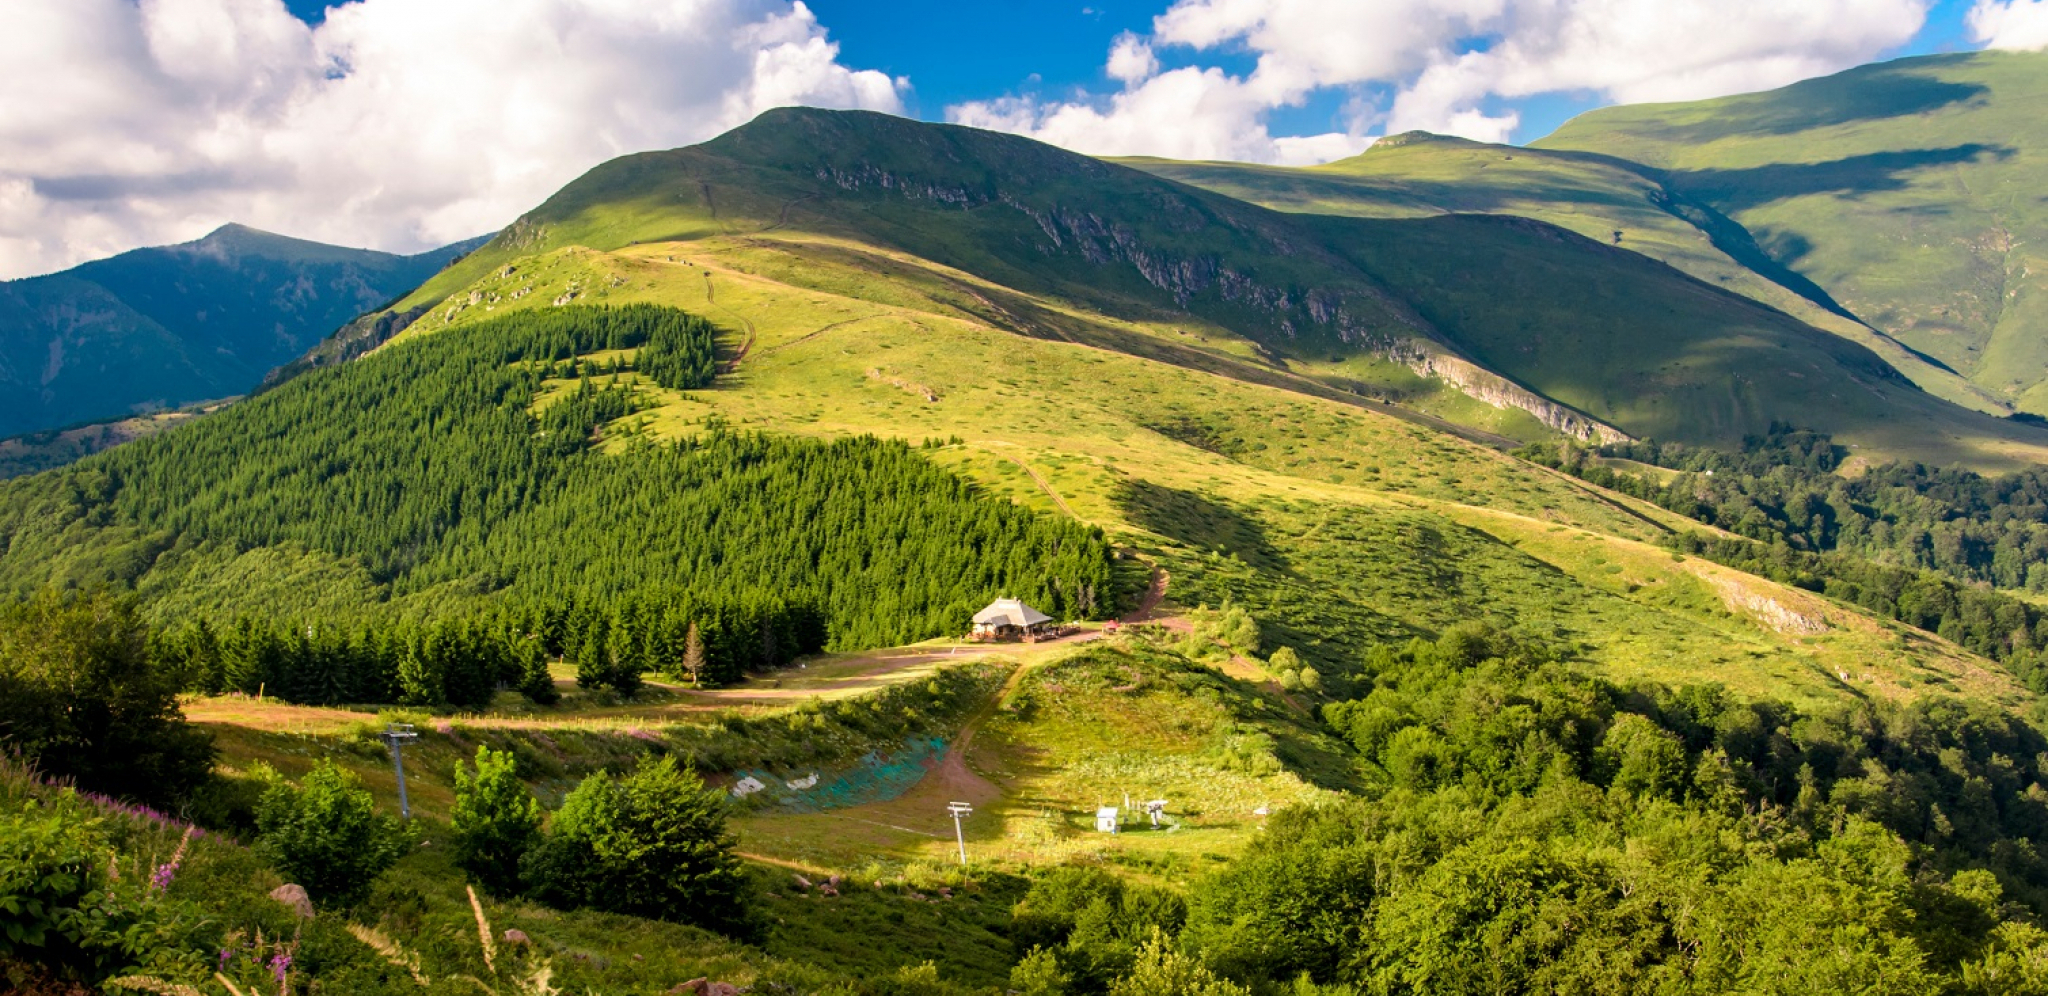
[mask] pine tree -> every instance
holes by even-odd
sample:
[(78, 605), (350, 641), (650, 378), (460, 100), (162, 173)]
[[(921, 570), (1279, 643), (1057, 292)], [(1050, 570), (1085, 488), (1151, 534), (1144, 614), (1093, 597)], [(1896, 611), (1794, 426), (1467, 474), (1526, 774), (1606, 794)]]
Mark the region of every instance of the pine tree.
[(623, 619), (615, 619), (609, 629), (609, 637), (604, 654), (605, 672), (603, 683), (627, 697), (635, 695), (643, 685), (642, 668), (633, 637), (632, 627)]
[(547, 655), (538, 638), (514, 636), (512, 654), (520, 673), (518, 688), (521, 693), (536, 704), (549, 705), (559, 701), (560, 695), (548, 666)]
[(573, 658), (576, 668), (576, 679), (578, 686), (588, 690), (607, 685), (610, 669), (608, 650), (608, 627), (606, 617), (594, 615), (581, 633)]

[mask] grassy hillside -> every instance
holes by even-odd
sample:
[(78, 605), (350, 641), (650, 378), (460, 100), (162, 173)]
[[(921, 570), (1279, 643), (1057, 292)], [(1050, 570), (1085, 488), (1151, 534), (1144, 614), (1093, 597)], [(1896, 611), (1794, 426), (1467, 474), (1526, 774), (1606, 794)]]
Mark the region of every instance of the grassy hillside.
[(1982, 388), (1859, 321), (1817, 285), (1767, 254), (1748, 230), (1712, 208), (1666, 187), (1652, 170), (1608, 157), (1547, 149), (1503, 146), (1417, 132), (1385, 138), (1359, 156), (1317, 167), (1297, 168), (1143, 159), (1122, 160), (1148, 172), (1283, 211), (1348, 217), (1412, 218), (1454, 213), (1504, 214), (1542, 220), (1596, 241), (1624, 247), (1665, 263), (1708, 284), (1752, 298), (1814, 326), (1863, 344), (1928, 392), (1968, 407), (2006, 415), (2010, 407)]
[[(107, 587), (129, 595), (5, 606), (0, 659), (10, 720), (68, 736), (76, 673), (127, 686), (162, 726), (181, 708), (223, 752), (189, 813), (258, 847), (213, 837), (177, 852), (181, 824), (64, 793), (0, 761), (0, 867), (106, 889), (123, 904), (86, 938), (109, 951), (132, 920), (162, 926), (129, 956), (66, 966), (94, 983), (127, 966), (210, 993), (220, 977), (365, 994), (551, 990), (665, 993), (699, 977), (768, 992), (846, 996), (1155, 993), (1161, 976), (1242, 981), (1207, 993), (1779, 991), (2000, 992), (2038, 981), (2048, 939), (2029, 919), (2048, 906), (2048, 742), (2030, 725), (2043, 703), (2007, 669), (1930, 632), (1674, 550), (1682, 535), (1726, 533), (1504, 452), (1567, 412), (1451, 362), (1478, 359), (1616, 417), (1720, 439), (1780, 410), (1827, 415), (1868, 452), (1941, 453), (1994, 467), (2027, 454), (2020, 431), (1919, 394), (1869, 352), (1639, 255), (1528, 219), (1464, 216), (1375, 219), (1280, 214), (1008, 138), (858, 116), (789, 111), (705, 147), (624, 159), (594, 172), (396, 307), (417, 319), (385, 342), (171, 431), (0, 487), (0, 591)], [(417, 821), (360, 897), (325, 893), (305, 925), (269, 898), (296, 840), (338, 839), (398, 802), (385, 725), (416, 725), (405, 760)], [(1034, 645), (967, 643), (964, 613), (1004, 593), (1081, 623)], [(653, 881), (654, 861), (730, 850), (746, 882), (691, 898), (684, 874)], [(280, 815), (315, 777), (365, 786), (340, 820)], [(489, 880), (456, 864), (481, 839), (556, 857)], [(658, 757), (695, 769), (647, 806), (607, 792)], [(509, 754), (465, 803), (456, 765), (486, 747)], [(680, 664), (709, 655), (730, 684), (699, 688)], [(596, 831), (587, 868), (559, 846)], [(1095, 829), (1101, 806), (1125, 809), (1121, 833)], [(1165, 799), (1165, 826), (1129, 809)]]
[[(1239, 378), (1250, 366), (1195, 338), (1154, 358), (1084, 343), (1017, 335), (962, 312), (952, 300), (1001, 299), (1004, 288), (916, 259), (816, 237), (773, 234), (636, 245), (614, 253), (562, 249), (497, 267), (407, 334), (417, 338), (459, 333), (511, 308), (547, 305), (578, 287), (594, 302), (662, 301), (711, 316), (749, 348), (720, 388), (673, 400), (638, 416), (652, 437), (690, 437), (710, 422), (829, 438), (861, 433), (960, 440), (930, 454), (1004, 497), (1099, 525), (1172, 573), (1171, 596), (1189, 605), (1233, 597), (1272, 624), (1264, 653), (1287, 644), (1338, 674), (1353, 669), (1364, 642), (1427, 633), (1474, 616), (1524, 620), (1586, 647), (1587, 661), (1619, 675), (1711, 675), (1739, 687), (1823, 699), (1845, 692), (1909, 698), (1953, 688), (2019, 703), (2025, 694), (1987, 663), (1811, 597), (1670, 554), (1652, 545), (1686, 520), (1582, 486), (1415, 419), (1299, 378)], [(1158, 341), (1158, 336), (1095, 314), (1047, 309), (1042, 313), (1106, 341)], [(1823, 619), (1819, 634), (1786, 626), (1776, 607)]]
[(1619, 157), (1653, 167), (1672, 190), (1718, 209), (1750, 230), (1771, 256), (1821, 287), (1853, 314), (1998, 396), (2032, 411), (2048, 411), (2048, 305), (2042, 304), (2040, 243), (2048, 231), (2048, 214), (2037, 194), (2048, 168), (2048, 135), (2037, 109), (2048, 90), (2048, 55), (1991, 52), (1923, 57), (1870, 66), (1772, 91), (1697, 103), (1612, 108), (1585, 114), (1537, 144), (1539, 148)]
[(0, 283), (0, 437), (246, 393), (271, 369), (295, 357), (348, 320), (416, 286), (476, 243), (464, 243), (409, 257), (323, 245), (229, 225), (191, 244), (138, 250), (55, 274)]
[[(1269, 384), (1318, 382), (1321, 389), (1392, 401), (1499, 435), (1600, 434), (1607, 423), (1632, 433), (1732, 444), (1782, 418), (1818, 425), (1874, 453), (2001, 466), (2047, 453), (2048, 433), (1999, 422), (1937, 401), (1896, 378), (1876, 355), (1671, 269), (1543, 226), (1490, 225), (1457, 218), (1327, 218), (1270, 211), (1010, 136), (863, 114), (783, 110), (700, 147), (628, 157), (592, 171), (403, 302), (401, 309), (434, 307), (415, 327), (428, 331), (466, 313), (593, 295), (598, 286), (561, 284), (544, 296), (519, 258), (576, 248), (612, 252), (665, 243), (746, 245), (782, 258), (776, 279), (885, 304), (927, 300), (947, 313), (1041, 339), (1064, 339)], [(1639, 389), (1657, 383), (1669, 400)]]

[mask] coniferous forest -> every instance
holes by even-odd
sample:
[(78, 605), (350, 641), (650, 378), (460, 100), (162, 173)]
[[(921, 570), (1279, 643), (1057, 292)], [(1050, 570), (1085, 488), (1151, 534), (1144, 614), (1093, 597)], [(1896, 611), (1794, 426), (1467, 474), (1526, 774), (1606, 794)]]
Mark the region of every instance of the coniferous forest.
[[(1100, 532), (987, 498), (904, 443), (862, 438), (826, 442), (738, 433), (714, 424), (681, 443), (652, 443), (619, 421), (653, 404), (658, 390), (703, 390), (715, 376), (715, 331), (706, 321), (670, 308), (563, 307), (509, 316), (387, 347), (367, 360), (313, 372), (184, 431), (166, 434), (0, 490), (0, 578), (18, 595), (43, 586), (134, 588), (161, 631), (156, 640), (198, 690), (267, 689), (294, 700), (480, 704), (501, 684), (545, 696), (545, 656), (570, 660), (585, 683), (632, 691), (644, 669), (717, 683), (821, 649), (890, 645), (965, 630), (971, 613), (992, 598), (1012, 594), (1068, 619), (1098, 616), (1110, 607), (1110, 550)], [(299, 604), (254, 612), (245, 598), (251, 585), (292, 588)], [(200, 579), (230, 564), (237, 583), (208, 593)], [(289, 552), (258, 560), (249, 551)]]

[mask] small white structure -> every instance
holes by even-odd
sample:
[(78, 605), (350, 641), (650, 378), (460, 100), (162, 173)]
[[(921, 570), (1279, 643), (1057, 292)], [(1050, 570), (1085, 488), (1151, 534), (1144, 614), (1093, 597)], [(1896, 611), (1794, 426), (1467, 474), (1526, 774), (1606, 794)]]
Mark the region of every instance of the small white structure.
[(974, 616), (973, 637), (985, 639), (1032, 639), (1042, 633), (1053, 621), (1051, 617), (1014, 598), (996, 600)]
[(1150, 800), (1145, 803), (1145, 808), (1150, 819), (1151, 827), (1156, 829), (1160, 826), (1168, 804), (1167, 800)]
[(1120, 831), (1119, 811), (1118, 807), (1099, 807), (1096, 813), (1096, 828), (1098, 832), (1104, 832), (1114, 834)]
[(745, 776), (734, 784), (730, 794), (737, 798), (743, 798), (756, 792), (762, 791), (767, 787), (765, 783), (752, 776)]
[(806, 790), (815, 787), (819, 781), (818, 773), (813, 772), (805, 778), (787, 781), (788, 787), (793, 790)]

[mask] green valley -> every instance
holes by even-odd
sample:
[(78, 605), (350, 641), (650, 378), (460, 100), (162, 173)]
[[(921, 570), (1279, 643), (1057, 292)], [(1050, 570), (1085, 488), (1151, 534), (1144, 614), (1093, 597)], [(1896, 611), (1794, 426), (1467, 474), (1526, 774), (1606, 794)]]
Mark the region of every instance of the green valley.
[[(2048, 992), (2048, 671), (2045, 430), (1946, 379), (1733, 206), (1608, 156), (1411, 137), (1314, 169), (1091, 159), (1016, 137), (859, 112), (780, 109), (708, 143), (604, 163), (420, 285), (314, 347), (249, 398), (0, 487), (0, 735), (21, 759), (0, 761), (0, 887), (36, 900), (0, 909), (0, 971), (20, 986), (162, 993), (796, 993), (847, 996), (1235, 996), (1578, 992)], [(1016, 597), (1049, 617), (1027, 642), (975, 635), (977, 608)]]

